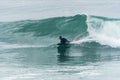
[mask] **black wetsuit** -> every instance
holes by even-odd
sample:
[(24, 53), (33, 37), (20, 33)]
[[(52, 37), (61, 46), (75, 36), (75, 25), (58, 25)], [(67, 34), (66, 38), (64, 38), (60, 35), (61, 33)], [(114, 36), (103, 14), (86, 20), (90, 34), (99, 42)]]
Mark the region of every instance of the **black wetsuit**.
[(70, 42), (65, 38), (61, 38), (61, 39), (60, 43), (63, 44), (68, 44)]

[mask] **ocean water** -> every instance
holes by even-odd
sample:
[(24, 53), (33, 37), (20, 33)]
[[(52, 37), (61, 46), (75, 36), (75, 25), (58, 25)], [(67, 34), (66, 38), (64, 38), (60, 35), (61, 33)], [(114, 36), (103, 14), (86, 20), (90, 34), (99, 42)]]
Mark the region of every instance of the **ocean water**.
[[(54, 0), (49, 1), (47, 0), (20, 0), (22, 1), (14, 0), (7, 0), (3, 1), (0, 1), (0, 41), (0, 80), (74, 80), (119, 80), (120, 78), (119, 73), (120, 75), (120, 34), (120, 22), (119, 9), (118, 9), (120, 2), (119, 0), (111, 1), (106, 0), (102, 1), (93, 0), (89, 1), (77, 0), (78, 1), (72, 0), (67, 1), (61, 0), (60, 1)], [(71, 45), (62, 46), (58, 46), (59, 41), (58, 37), (60, 34), (71, 41)]]

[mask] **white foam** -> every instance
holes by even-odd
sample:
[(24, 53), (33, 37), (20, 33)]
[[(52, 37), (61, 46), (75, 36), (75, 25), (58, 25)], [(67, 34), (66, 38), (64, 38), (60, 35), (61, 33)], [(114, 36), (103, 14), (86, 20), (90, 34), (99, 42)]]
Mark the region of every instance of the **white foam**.
[[(94, 18), (90, 17), (92, 18), (88, 18), (88, 32), (90, 37), (95, 41), (103, 45), (108, 45), (112, 47), (120, 47), (120, 26), (119, 28), (120, 24), (120, 21), (116, 20), (105, 20)], [(94, 23), (89, 23), (89, 22), (93, 22)]]
[(118, 20), (105, 20), (93, 17), (88, 17), (87, 21), (88, 25), (88, 29), (87, 30), (89, 34), (88, 36), (77, 40), (72, 41), (71, 43), (76, 44), (80, 44), (86, 42), (93, 42), (91, 41), (99, 43), (102, 45), (107, 45), (113, 47), (117, 48), (115, 47), (120, 47), (120, 21)]
[(7, 49), (20, 48), (25, 48), (38, 47), (45, 47), (47, 46), (41, 45), (30, 45), (18, 44), (12, 44), (1, 42), (0, 41), (0, 45), (1, 49)]

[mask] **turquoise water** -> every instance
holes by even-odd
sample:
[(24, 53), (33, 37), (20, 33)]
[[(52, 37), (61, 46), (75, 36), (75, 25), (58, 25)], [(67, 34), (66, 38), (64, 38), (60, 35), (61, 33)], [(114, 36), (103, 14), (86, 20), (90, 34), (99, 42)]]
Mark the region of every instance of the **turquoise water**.
[[(0, 25), (0, 79), (3, 80), (74, 80), (102, 80), (100, 79), (109, 80), (119, 80), (120, 78), (119, 74), (120, 74), (119, 70), (120, 62), (120, 40), (119, 42), (120, 36), (119, 37), (120, 29), (120, 21), (119, 19), (115, 19), (104, 17), (96, 16), (78, 15), (74, 15), (76, 16), (62, 17), (58, 17), (39, 20), (28, 20), (9, 22), (1, 22)], [(71, 45), (69, 46), (59, 46), (55, 44), (59, 43), (58, 36), (61, 35), (67, 38), (71, 41)]]

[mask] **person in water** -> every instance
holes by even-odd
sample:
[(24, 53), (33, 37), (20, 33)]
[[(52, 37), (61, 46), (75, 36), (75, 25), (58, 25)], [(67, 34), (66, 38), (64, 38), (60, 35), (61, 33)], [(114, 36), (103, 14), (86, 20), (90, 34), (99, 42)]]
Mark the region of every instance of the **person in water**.
[(61, 36), (59, 36), (60, 42), (59, 44), (69, 44), (70, 40), (69, 42), (66, 38), (64, 38)]

